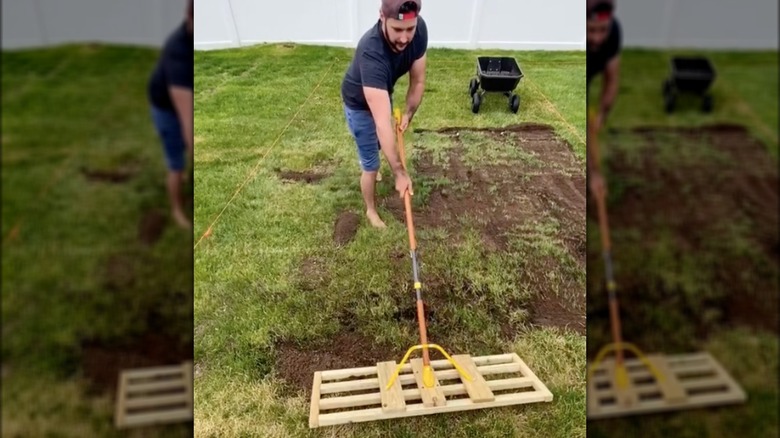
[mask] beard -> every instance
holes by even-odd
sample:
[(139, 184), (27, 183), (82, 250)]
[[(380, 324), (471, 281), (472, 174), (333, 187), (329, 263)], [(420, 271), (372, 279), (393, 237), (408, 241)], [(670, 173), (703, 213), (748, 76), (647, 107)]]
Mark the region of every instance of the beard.
[(385, 39), (395, 52), (401, 52), (408, 47), (410, 43), (403, 44), (398, 41), (391, 40), (388, 34), (387, 28), (387, 24), (384, 22), (383, 29)]
[(396, 43), (393, 44), (394, 48), (399, 52), (403, 51), (409, 45), (408, 43), (404, 44), (396, 42)]

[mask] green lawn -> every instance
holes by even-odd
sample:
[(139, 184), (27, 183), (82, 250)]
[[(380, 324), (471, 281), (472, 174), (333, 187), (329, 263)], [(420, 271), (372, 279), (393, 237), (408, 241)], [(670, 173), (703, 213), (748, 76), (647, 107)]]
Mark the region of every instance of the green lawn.
[[(777, 436), (778, 358), (777, 307), (778, 285), (777, 233), (778, 71), (778, 53), (744, 53), (706, 52), (719, 74), (712, 88), (716, 110), (710, 115), (698, 112), (698, 100), (686, 98), (672, 115), (664, 114), (661, 85), (668, 72), (668, 59), (676, 53), (630, 50), (623, 53), (620, 92), (609, 123), (600, 140), (608, 180), (610, 221), (624, 338), (648, 353), (677, 353), (709, 351), (747, 391), (749, 401), (745, 405), (588, 422), (588, 436), (669, 436), (756, 437)], [(598, 229), (595, 212), (588, 217), (588, 358), (610, 340)], [(731, 127), (705, 131), (715, 124), (741, 125), (747, 132)], [(598, 81), (591, 91), (592, 104), (598, 94)]]
[[(390, 227), (382, 233), (370, 228), (363, 217), (356, 156), (340, 102), (340, 82), (352, 55), (349, 49), (279, 45), (196, 53), (195, 98), (195, 283), (196, 431), (198, 436), (417, 436), (524, 436), (585, 437), (585, 339), (573, 331), (532, 326), (529, 312), (533, 299), (546, 287), (571, 304), (584, 304), (584, 267), (569, 253), (560, 235), (569, 230), (552, 215), (530, 216), (514, 223), (504, 250), (485, 245), (481, 218), (424, 210), (444, 189), (455, 199), (465, 198), (478, 187), (451, 179), (456, 169), (477, 174), (484, 165), (498, 170), (485, 192), (498, 209), (514, 205), (521, 193), (513, 193), (500, 178), (522, 183), (523, 177), (511, 174), (516, 164), (539, 170), (552, 161), (510, 141), (465, 130), (460, 139), (430, 131), (406, 134), (414, 187), (424, 292), (435, 318), (429, 325), (431, 340), (442, 344), (451, 353), (487, 354), (516, 351), (554, 392), (553, 403), (314, 430), (308, 430), (310, 364), (345, 346), (328, 344), (331, 339), (353, 339), (364, 354), (354, 356), (334, 354), (333, 369), (400, 359), (405, 349), (416, 343), (410, 265), (405, 227), (393, 211), (389, 172), (379, 187), (380, 214)], [(565, 169), (567, 178), (584, 174), (585, 118), (584, 53), (515, 53), (526, 76), (518, 89), (522, 102), (519, 116), (511, 114), (501, 96), (489, 96), (479, 115), (471, 114), (467, 87), (475, 69), (477, 51), (430, 50), (425, 98), (411, 129), (435, 130), (446, 127), (502, 127), (525, 121), (550, 125), (569, 145), (564, 148), (574, 164)], [(361, 217), (355, 240), (339, 248), (333, 243), (334, 221), (343, 210)], [(283, 181), (277, 171), (312, 172), (326, 177), (315, 184)], [(396, 90), (396, 105), (402, 105), (408, 83), (403, 78)], [(305, 369), (303, 383), (296, 386), (284, 377)], [(582, 212), (564, 212), (581, 218), (574, 231), (584, 232), (584, 200)]]
[[(10, 437), (45, 436), (189, 436), (192, 425), (149, 428), (121, 434), (113, 428), (113, 401), (110, 394), (88, 391), (82, 346), (86, 340), (92, 345), (108, 345), (134, 339), (149, 331), (191, 342), (191, 236), (167, 223), (156, 243), (148, 246), (139, 241), (139, 222), (146, 213), (156, 210), (165, 218), (168, 210), (164, 183), (165, 169), (159, 143), (152, 126), (146, 101), (145, 84), (158, 55), (157, 50), (89, 45), (72, 45), (40, 50), (6, 51), (2, 52), (2, 255), (2, 435)], [(103, 172), (127, 181), (116, 182), (92, 180), (86, 176)]]

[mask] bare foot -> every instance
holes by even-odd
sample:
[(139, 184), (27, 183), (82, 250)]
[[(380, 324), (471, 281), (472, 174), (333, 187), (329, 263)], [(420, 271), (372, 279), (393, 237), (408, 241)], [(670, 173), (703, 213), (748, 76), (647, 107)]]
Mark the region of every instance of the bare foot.
[(367, 210), (366, 214), (368, 219), (372, 226), (382, 229), (386, 228), (386, 224), (381, 220), (377, 212), (371, 210)]
[(178, 226), (185, 229), (192, 229), (192, 224), (182, 211), (173, 210), (172, 213), (174, 219)]

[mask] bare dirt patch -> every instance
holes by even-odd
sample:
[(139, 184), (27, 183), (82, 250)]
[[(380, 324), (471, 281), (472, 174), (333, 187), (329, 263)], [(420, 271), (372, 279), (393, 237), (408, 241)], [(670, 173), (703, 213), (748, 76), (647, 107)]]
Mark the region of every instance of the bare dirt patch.
[(308, 257), (304, 259), (299, 267), (299, 283), (302, 290), (307, 291), (315, 291), (326, 283), (328, 274), (325, 261), (315, 257)]
[(360, 217), (352, 212), (346, 211), (339, 214), (335, 223), (333, 239), (337, 246), (343, 246), (350, 242), (356, 234), (360, 224)]
[(572, 331), (583, 336), (586, 334), (586, 320), (583, 305), (578, 306), (572, 305), (568, 300), (551, 293), (536, 296), (532, 303), (531, 317), (533, 325), (544, 327), (554, 327)]
[(109, 393), (114, 394), (117, 388), (118, 377), (121, 371), (127, 369), (159, 366), (174, 365), (190, 360), (193, 356), (192, 343), (183, 343), (175, 339), (152, 332), (148, 332), (133, 340), (111, 343), (87, 341), (82, 344), (81, 359), (84, 376), (90, 381), (90, 390), (100, 393)]
[(316, 345), (307, 346), (285, 341), (276, 344), (276, 355), (277, 360), (275, 368), (283, 379), (295, 390), (304, 391), (308, 396), (311, 392), (314, 372), (328, 370), (367, 366), (374, 366), (378, 362), (402, 357), (403, 353), (385, 346), (375, 344), (371, 339), (354, 331), (348, 330), (327, 338), (326, 342)]
[[(627, 321), (637, 320), (648, 306), (659, 306), (659, 300), (669, 312), (679, 314), (678, 319), (690, 323), (702, 337), (711, 329), (724, 325), (738, 325), (778, 333), (778, 270), (780, 240), (778, 234), (778, 170), (776, 160), (769, 155), (765, 146), (755, 139), (740, 125), (716, 125), (711, 127), (680, 129), (651, 127), (636, 129), (628, 133), (637, 144), (629, 148), (621, 146), (620, 140), (614, 140), (607, 168), (610, 173), (611, 190), (619, 191), (619, 200), (610, 204), (610, 225), (613, 230), (634, 230), (641, 241), (615, 242), (615, 258), (619, 257), (620, 246), (650, 248), (663, 238), (672, 242), (669, 257), (678, 258), (684, 256), (713, 260), (704, 281), (698, 277), (695, 283), (715, 292), (709, 297), (686, 296), (685, 290), (666, 290), (650, 297), (647, 282), (657, 281), (658, 273), (617, 271), (621, 309)], [(606, 317), (606, 301), (604, 293), (589, 294), (589, 305)], [(599, 271), (603, 270), (598, 245), (594, 245), (589, 257)], [(713, 312), (720, 315), (717, 319), (705, 321), (704, 316)], [(596, 212), (589, 208), (589, 220), (597, 221)], [(625, 322), (625, 331), (640, 330)]]
[(88, 180), (96, 182), (115, 183), (126, 183), (134, 176), (136, 172), (132, 170), (123, 169), (113, 170), (92, 169), (82, 168), (81, 172)]
[(161, 237), (167, 224), (167, 218), (162, 213), (157, 210), (150, 210), (143, 215), (139, 223), (138, 236), (139, 240), (146, 245), (150, 246), (157, 242)]
[(330, 175), (323, 173), (307, 172), (287, 171), (277, 170), (277, 174), (280, 179), (291, 182), (303, 182), (309, 184), (317, 183)]

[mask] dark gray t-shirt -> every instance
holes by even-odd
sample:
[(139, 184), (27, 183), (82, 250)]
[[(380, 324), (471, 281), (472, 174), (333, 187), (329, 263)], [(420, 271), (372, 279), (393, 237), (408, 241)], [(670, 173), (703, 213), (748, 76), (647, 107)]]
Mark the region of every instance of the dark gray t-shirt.
[(391, 96), (396, 82), (400, 77), (409, 72), (412, 64), (426, 53), (428, 41), (427, 25), (419, 15), (415, 35), (409, 45), (400, 53), (393, 52), (384, 37), (381, 21), (365, 33), (357, 45), (355, 55), (347, 71), (342, 83), (341, 92), (344, 103), (348, 108), (356, 110), (369, 110), (363, 91), (363, 86), (372, 87), (387, 90)]

